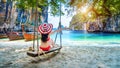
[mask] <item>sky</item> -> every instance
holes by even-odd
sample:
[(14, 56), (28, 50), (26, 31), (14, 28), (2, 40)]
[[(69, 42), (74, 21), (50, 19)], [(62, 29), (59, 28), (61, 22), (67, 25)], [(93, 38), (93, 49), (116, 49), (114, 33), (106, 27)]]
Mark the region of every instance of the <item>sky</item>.
[[(62, 4), (62, 8), (61, 8), (64, 13), (65, 14), (61, 16), (61, 20), (61, 24), (65, 27), (69, 27), (70, 22), (72, 18), (73, 17), (69, 15), (68, 17), (66, 10), (65, 12), (65, 8)], [(48, 23), (49, 23), (53, 24), (53, 28), (57, 28), (59, 24), (59, 19), (60, 17), (58, 16), (51, 16), (49, 12), (48, 17)], [(50, 10), (49, 8), (48, 13)]]
[[(49, 23), (53, 24), (53, 28), (57, 28), (59, 24), (59, 16), (57, 17), (56, 15), (55, 17), (51, 16), (50, 15), (49, 13), (48, 19), (48, 23)], [(61, 24), (65, 27), (69, 27), (70, 22), (72, 18), (72, 17), (65, 15), (63, 16), (61, 16)]]

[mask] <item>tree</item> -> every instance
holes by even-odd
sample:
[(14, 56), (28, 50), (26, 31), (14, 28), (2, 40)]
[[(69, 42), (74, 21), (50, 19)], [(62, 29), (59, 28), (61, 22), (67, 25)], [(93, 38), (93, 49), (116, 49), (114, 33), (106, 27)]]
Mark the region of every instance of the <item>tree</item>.
[[(116, 18), (115, 16), (116, 16), (120, 15), (120, 8), (119, 10), (120, 4), (119, 5), (120, 1), (120, 0), (91, 0), (93, 1), (89, 0), (71, 0), (70, 3), (71, 6), (75, 8), (76, 8), (76, 10), (77, 14), (74, 16), (77, 16), (73, 18), (84, 18), (79, 21), (83, 22), (81, 21), (86, 21), (87, 22), (89, 18), (90, 21), (94, 21), (98, 19), (103, 20), (101, 21), (106, 21), (103, 19), (105, 19), (110, 18), (114, 16)], [(88, 6), (85, 12), (83, 13), (80, 11), (84, 9), (81, 8), (86, 8), (84, 7)], [(111, 22), (115, 23), (117, 22), (113, 21)], [(117, 19), (112, 19), (113, 20), (119, 20)], [(113, 25), (109, 23), (107, 23), (110, 25)], [(73, 19), (72, 22), (74, 22)], [(89, 15), (90, 13), (90, 17)], [(111, 20), (109, 19), (107, 19), (109, 20)]]
[(78, 10), (83, 7), (83, 6), (87, 4), (89, 7), (87, 9), (86, 14), (85, 12), (86, 15), (91, 12), (92, 13), (94, 13), (94, 15), (96, 18), (101, 16), (108, 17), (118, 14), (120, 14), (120, 8), (119, 10), (120, 4), (119, 5), (120, 1), (120, 0), (92, 0), (94, 1), (88, 0), (83, 0), (85, 1), (81, 0), (71, 0), (70, 4), (72, 7), (76, 7), (77, 9)]

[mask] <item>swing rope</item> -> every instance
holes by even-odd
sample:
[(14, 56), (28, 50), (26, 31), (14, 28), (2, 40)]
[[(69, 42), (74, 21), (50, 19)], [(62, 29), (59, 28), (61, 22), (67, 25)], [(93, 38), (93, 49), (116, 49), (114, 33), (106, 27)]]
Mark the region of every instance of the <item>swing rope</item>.
[[(57, 29), (61, 29), (61, 1), (60, 4), (60, 16), (59, 21), (59, 25)], [(62, 47), (62, 30), (60, 33), (60, 47)], [(55, 38), (54, 43), (56, 43), (57, 37), (57, 36), (59, 32), (57, 32)]]

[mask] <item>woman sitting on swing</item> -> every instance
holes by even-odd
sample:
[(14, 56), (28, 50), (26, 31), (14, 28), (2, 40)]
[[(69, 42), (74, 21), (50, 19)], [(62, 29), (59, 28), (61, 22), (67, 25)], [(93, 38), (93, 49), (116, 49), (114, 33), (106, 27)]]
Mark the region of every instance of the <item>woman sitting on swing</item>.
[(52, 24), (44, 23), (42, 24), (38, 27), (38, 31), (40, 32), (41, 36), (41, 42), (40, 49), (43, 51), (49, 51), (51, 48), (52, 47), (54, 46), (54, 42), (53, 41), (50, 37), (50, 35), (56, 33), (54, 32), (58, 32), (62, 30), (63, 29), (59, 29), (52, 32), (53, 26)]

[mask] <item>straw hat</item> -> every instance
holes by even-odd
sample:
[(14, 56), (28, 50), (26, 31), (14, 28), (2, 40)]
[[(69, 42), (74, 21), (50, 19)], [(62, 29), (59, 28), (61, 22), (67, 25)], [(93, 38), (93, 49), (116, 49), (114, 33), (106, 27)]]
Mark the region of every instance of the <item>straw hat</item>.
[(42, 34), (47, 34), (51, 32), (53, 27), (53, 25), (52, 24), (44, 23), (42, 24), (38, 27), (38, 31)]

